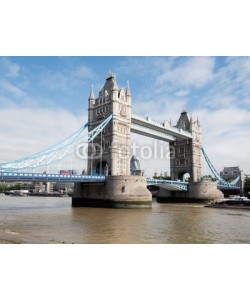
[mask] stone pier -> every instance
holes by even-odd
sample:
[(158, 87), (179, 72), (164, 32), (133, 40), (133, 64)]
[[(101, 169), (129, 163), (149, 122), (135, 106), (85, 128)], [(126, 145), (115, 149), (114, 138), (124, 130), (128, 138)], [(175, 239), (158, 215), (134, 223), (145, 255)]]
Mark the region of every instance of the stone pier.
[(72, 207), (99, 207), (122, 208), (150, 208), (152, 204), (152, 196), (146, 187), (146, 178), (141, 176), (108, 176), (105, 183), (76, 183), (74, 191), (72, 198)]
[(198, 203), (205, 203), (212, 200), (216, 200), (224, 198), (224, 197), (223, 193), (219, 190), (217, 188), (217, 183), (213, 182), (209, 180), (201, 180), (203, 181), (189, 183), (188, 192), (175, 191), (171, 191), (160, 188), (159, 192), (156, 194), (156, 198), (158, 202), (167, 203), (173, 202)]

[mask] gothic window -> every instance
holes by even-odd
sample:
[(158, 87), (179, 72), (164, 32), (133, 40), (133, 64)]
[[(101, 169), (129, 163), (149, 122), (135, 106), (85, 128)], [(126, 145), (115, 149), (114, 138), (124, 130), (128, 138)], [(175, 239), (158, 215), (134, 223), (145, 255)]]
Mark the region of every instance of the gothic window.
[(184, 147), (180, 147), (179, 150), (179, 154), (184, 154), (184, 150), (185, 148)]

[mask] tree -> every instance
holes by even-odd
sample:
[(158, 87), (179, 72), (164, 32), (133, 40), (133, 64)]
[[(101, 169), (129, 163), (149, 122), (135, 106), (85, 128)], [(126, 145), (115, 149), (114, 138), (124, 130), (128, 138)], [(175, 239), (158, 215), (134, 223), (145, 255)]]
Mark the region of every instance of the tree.
[(11, 190), (20, 190), (21, 188), (20, 184), (16, 183), (12, 184), (0, 183), (0, 192), (3, 192)]
[(211, 176), (212, 175), (204, 175), (204, 177), (203, 175), (201, 179), (203, 180), (204, 179), (209, 179), (214, 182), (216, 181), (216, 178)]

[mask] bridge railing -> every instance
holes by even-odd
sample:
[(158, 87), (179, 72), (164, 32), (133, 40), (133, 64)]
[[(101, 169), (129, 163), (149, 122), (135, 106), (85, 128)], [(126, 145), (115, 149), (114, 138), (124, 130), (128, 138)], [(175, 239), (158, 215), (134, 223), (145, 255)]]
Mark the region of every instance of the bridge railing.
[(162, 185), (166, 184), (171, 185), (177, 187), (181, 191), (187, 191), (188, 189), (188, 182), (176, 181), (169, 180), (153, 179), (147, 179), (147, 184), (150, 185)]
[(0, 172), (0, 180), (4, 181), (42, 181), (40, 182), (47, 181), (55, 181), (55, 182), (59, 181), (80, 182), (87, 182), (96, 181), (101, 182), (105, 181), (105, 176), (100, 176), (94, 175), (96, 176), (86, 175), (72, 175), (74, 174), (68, 175), (60, 174), (34, 173), (30, 173), (10, 172)]

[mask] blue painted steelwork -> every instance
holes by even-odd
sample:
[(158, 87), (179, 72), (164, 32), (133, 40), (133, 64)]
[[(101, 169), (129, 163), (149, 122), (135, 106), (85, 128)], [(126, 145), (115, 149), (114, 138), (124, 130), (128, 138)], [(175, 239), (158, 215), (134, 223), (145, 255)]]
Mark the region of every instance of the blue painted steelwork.
[(232, 185), (227, 185), (219, 184), (218, 182), (217, 187), (218, 189), (227, 190), (239, 190), (242, 189), (238, 186)]
[(31, 182), (57, 182), (61, 181), (66, 182), (105, 182), (105, 176), (99, 176), (77, 175), (68, 175), (54, 174), (32, 173), (7, 172), (0, 172), (0, 181), (10, 181)]
[(47, 166), (62, 160), (67, 157), (71, 155), (75, 152), (78, 145), (82, 145), (87, 144), (96, 138), (97, 135), (100, 134), (112, 118), (112, 115), (111, 115), (103, 121), (100, 125), (96, 127), (91, 131), (84, 134), (83, 135), (83, 131), (88, 127), (88, 123), (82, 126), (79, 130), (69, 137), (60, 142), (55, 145), (37, 153), (24, 157), (20, 159), (9, 162), (3, 163), (0, 164), (0, 171), (12, 171), (26, 169), (33, 169), (44, 166)]
[(210, 160), (209, 159), (203, 147), (202, 146), (201, 150), (204, 157), (210, 169), (217, 180), (222, 183), (226, 185), (230, 184), (222, 178), (214, 167)]
[(240, 178), (240, 174), (237, 178), (230, 182), (231, 185), (235, 185), (239, 182)]
[(187, 191), (188, 189), (188, 183), (186, 182), (179, 181), (163, 180), (151, 179), (147, 179), (147, 185), (152, 185), (156, 186), (163, 185), (170, 185), (175, 186), (178, 190), (183, 191)]
[[(0, 172), (0, 181), (8, 181), (31, 182), (57, 182), (61, 181), (66, 182), (105, 182), (106, 178), (105, 176), (75, 175), (50, 174), (38, 173), (30, 173), (10, 172)], [(170, 185), (175, 186), (176, 189), (182, 191), (188, 191), (188, 183), (184, 182), (175, 181), (167, 180), (161, 180), (147, 179), (147, 185)]]
[(218, 182), (217, 186), (220, 187), (226, 188), (227, 186), (230, 190), (230, 188), (240, 189), (241, 188), (235, 185), (239, 182), (240, 179), (240, 176), (237, 177), (234, 181), (230, 182), (224, 180), (217, 171), (209, 159), (203, 147), (202, 146), (201, 150), (204, 157), (210, 169), (217, 180)]

